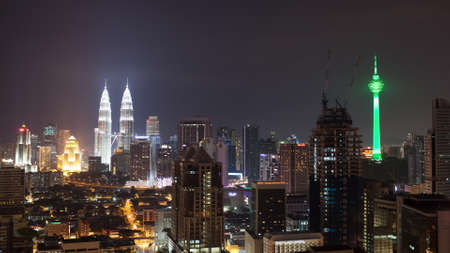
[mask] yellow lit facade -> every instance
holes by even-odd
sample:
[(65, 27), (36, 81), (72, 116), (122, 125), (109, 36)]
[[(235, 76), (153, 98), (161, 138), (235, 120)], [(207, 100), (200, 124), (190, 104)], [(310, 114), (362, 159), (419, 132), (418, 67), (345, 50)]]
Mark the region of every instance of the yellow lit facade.
[(70, 136), (66, 142), (64, 152), (63, 154), (59, 156), (58, 163), (58, 168), (62, 170), (65, 174), (76, 172), (80, 172), (81, 170), (81, 153), (79, 145), (79, 143), (74, 136)]

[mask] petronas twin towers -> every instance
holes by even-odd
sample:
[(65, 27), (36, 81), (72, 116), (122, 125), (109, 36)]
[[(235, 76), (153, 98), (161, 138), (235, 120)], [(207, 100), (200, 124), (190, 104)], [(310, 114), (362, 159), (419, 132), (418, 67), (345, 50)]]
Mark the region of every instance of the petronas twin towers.
[[(111, 104), (108, 91), (105, 81), (105, 86), (101, 96), (99, 112), (98, 128), (95, 128), (95, 156), (101, 157), (101, 163), (110, 165), (112, 146), (112, 136)], [(123, 149), (125, 151), (129, 151), (134, 134), (133, 104), (131, 94), (128, 85), (128, 80), (122, 98), (120, 112), (120, 122), (119, 133), (117, 134), (118, 142), (118, 147)]]

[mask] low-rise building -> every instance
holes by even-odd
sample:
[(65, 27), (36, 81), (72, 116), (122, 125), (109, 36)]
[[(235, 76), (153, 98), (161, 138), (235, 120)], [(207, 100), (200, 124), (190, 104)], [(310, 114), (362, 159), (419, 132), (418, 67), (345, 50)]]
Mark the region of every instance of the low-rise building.
[(310, 247), (324, 246), (324, 239), (321, 233), (295, 232), (282, 232), (278, 233), (265, 233), (263, 240), (263, 253), (279, 253), (302, 252), (307, 252)]

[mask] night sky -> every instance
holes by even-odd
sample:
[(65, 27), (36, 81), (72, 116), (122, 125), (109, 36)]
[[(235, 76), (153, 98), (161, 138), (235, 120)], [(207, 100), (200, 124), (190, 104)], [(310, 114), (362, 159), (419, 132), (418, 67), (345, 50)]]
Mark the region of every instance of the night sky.
[[(281, 139), (295, 132), (304, 141), (308, 137), (320, 112), (320, 100), (328, 48), (331, 52), (329, 96), (331, 104), (337, 96), (342, 102), (346, 99), (348, 109), (366, 144), (371, 144), (371, 95), (366, 85), (370, 77), (374, 52), (379, 56), (379, 72), (386, 85), (381, 97), (382, 144), (399, 144), (410, 130), (422, 134), (431, 126), (431, 99), (438, 96), (450, 98), (450, 14), (448, 1), (322, 1), (271, 1), (176, 1), (108, 1), (22, 1), (13, 0), (0, 2), (0, 110), (2, 118), (0, 125), (0, 142), (13, 141), (19, 124), (26, 122), (33, 132), (38, 132), (44, 123), (55, 122), (60, 128), (73, 130), (82, 145), (91, 149), (93, 145), (93, 130), (97, 124), (99, 102), (105, 78), (110, 80), (109, 88), (113, 113), (113, 130), (118, 130), (120, 101), (127, 76), (134, 101), (136, 134), (145, 134), (145, 120), (148, 115), (159, 115), (163, 140), (176, 132), (177, 121), (181, 118), (197, 115), (209, 116), (215, 126), (229, 126), (239, 129), (244, 123), (253, 122), (261, 126), (261, 135), (266, 137), (273, 128)], [(350, 86), (354, 63), (359, 55), (360, 61), (354, 85)]]

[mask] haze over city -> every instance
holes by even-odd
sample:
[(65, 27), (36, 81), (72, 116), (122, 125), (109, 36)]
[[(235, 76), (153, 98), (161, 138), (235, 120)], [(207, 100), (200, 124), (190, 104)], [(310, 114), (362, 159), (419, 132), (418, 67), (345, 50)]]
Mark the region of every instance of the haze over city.
[[(100, 94), (106, 77), (109, 81), (114, 119), (118, 119), (121, 92), (128, 76), (130, 83), (130, 89), (135, 101), (136, 132), (144, 135), (145, 119), (150, 114), (160, 115), (163, 140), (175, 132), (178, 118), (199, 115), (211, 117), (214, 126), (229, 125), (239, 129), (245, 122), (254, 122), (261, 125), (261, 132), (266, 135), (274, 129), (281, 138), (294, 133), (306, 141), (320, 108), (321, 91), (324, 85), (324, 71), (327, 60), (327, 50), (331, 50), (329, 95), (332, 104), (335, 97), (348, 101), (348, 108), (356, 125), (360, 128), (365, 145), (369, 145), (371, 132), (370, 97), (366, 84), (370, 77), (371, 59), (376, 52), (379, 56), (379, 71), (388, 85), (382, 96), (382, 140), (387, 144), (398, 143), (408, 131), (425, 132), (429, 127), (431, 98), (449, 92), (449, 52), (450, 35), (442, 30), (442, 25), (448, 24), (448, 3), (416, 1), (378, 1), (371, 4), (359, 1), (307, 3), (301, 2), (213, 2), (177, 3), (138, 1), (131, 3), (118, 1), (72, 2), (39, 1), (6, 1), (1, 9), (0, 22), (3, 33), (1, 43), (1, 109), (9, 120), (0, 126), (1, 139), (11, 141), (11, 133), (23, 122), (36, 129), (53, 120), (62, 128), (70, 126), (85, 146), (92, 150), (92, 140)], [(349, 89), (356, 57), (361, 57), (353, 87)], [(119, 130), (117, 123), (112, 130)]]

